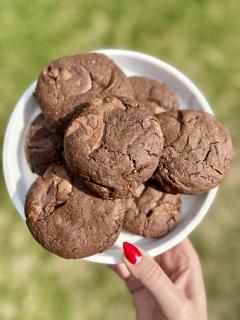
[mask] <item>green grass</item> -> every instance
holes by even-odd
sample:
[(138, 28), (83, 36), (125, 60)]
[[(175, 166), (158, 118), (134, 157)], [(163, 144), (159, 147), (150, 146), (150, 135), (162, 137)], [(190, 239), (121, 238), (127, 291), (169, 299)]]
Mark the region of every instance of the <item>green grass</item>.
[[(207, 290), (210, 319), (217, 320), (239, 319), (240, 307), (240, 278), (239, 274), (240, 256), (239, 220), (240, 206), (239, 196), (240, 188), (239, 159), (240, 128), (239, 124), (240, 116), (239, 96), (240, 88), (240, 43), (239, 39), (240, 21), (239, 16), (240, 4), (238, 0), (221, 1), (217, 0), (199, 1), (161, 0), (103, 1), (91, 0), (87, 1), (41, 0), (33, 2), (26, 0), (0, 1), (0, 138), (2, 143), (5, 127), (10, 114), (21, 93), (37, 76), (42, 67), (51, 59), (63, 55), (105, 47), (133, 49), (149, 53), (169, 62), (183, 71), (200, 87), (209, 100), (217, 116), (231, 130), (236, 152), (231, 171), (221, 187), (215, 202), (201, 226), (194, 232), (191, 238), (198, 250), (202, 262)], [(134, 319), (134, 313), (129, 296), (123, 283), (105, 267), (81, 261), (66, 261), (49, 254), (40, 248), (34, 241), (8, 199), (3, 180), (1, 179), (0, 192), (0, 319), (32, 320), (53, 319), (65, 320), (86, 319)]]

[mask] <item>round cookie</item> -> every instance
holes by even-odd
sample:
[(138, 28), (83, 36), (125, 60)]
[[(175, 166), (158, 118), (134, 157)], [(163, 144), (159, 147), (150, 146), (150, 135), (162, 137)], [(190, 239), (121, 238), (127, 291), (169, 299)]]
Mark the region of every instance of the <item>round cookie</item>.
[(110, 98), (96, 99), (70, 124), (65, 133), (64, 144), (65, 159), (68, 166), (74, 174), (80, 177), (87, 187), (104, 199), (129, 197), (137, 188), (141, 184), (151, 177), (158, 165), (161, 151), (163, 147), (163, 137), (158, 120), (144, 107), (132, 101), (115, 97)]
[(30, 167), (33, 172), (41, 175), (51, 166), (55, 164), (59, 164), (62, 162), (63, 136), (54, 129), (46, 120), (42, 114), (39, 114), (32, 122), (28, 130), (25, 145), (25, 153)]
[(65, 128), (66, 124), (71, 120), (74, 114), (80, 110), (83, 104), (99, 96), (114, 95), (132, 98), (132, 89), (128, 79), (116, 64), (104, 55), (97, 53), (87, 53), (73, 56), (62, 57), (50, 63), (48, 67), (43, 70), (39, 77), (34, 95), (37, 99), (44, 115), (48, 121), (59, 128)]
[(181, 214), (181, 197), (179, 193), (175, 195), (161, 192), (152, 185), (148, 183), (145, 185), (141, 185), (136, 191), (132, 198), (127, 199), (126, 209), (126, 213), (123, 227), (128, 231), (140, 235), (147, 237), (159, 237), (164, 235), (170, 231), (175, 225)]
[(160, 186), (163, 191), (171, 193), (200, 194), (209, 190), (221, 183), (230, 166), (233, 152), (233, 148), (231, 138), (228, 130), (211, 115), (204, 112), (192, 110), (181, 110), (179, 111), (171, 111), (157, 115), (164, 135), (164, 149), (160, 159), (159, 165), (154, 176), (154, 178)]
[(134, 98), (138, 101), (144, 103), (147, 108), (154, 114), (156, 114), (170, 110), (174, 110), (178, 109), (178, 100), (175, 94), (167, 85), (150, 78), (137, 76), (134, 76), (129, 78), (131, 85), (133, 89)]
[(25, 207), (26, 221), (29, 228), (34, 238), (47, 250), (67, 259), (74, 259), (89, 256), (100, 252), (112, 246), (119, 234), (121, 229), (125, 212), (125, 203), (121, 200), (104, 200), (95, 197), (90, 193), (77, 181), (71, 181), (63, 166), (56, 166), (47, 170), (43, 176), (38, 178), (31, 187), (26, 197)]

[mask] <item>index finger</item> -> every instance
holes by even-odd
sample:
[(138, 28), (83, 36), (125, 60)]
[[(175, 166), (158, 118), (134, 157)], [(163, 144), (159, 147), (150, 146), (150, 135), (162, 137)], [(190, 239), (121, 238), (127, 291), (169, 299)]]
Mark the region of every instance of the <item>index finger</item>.
[(184, 291), (190, 300), (196, 301), (206, 305), (205, 292), (204, 282), (203, 279), (200, 261), (196, 252), (190, 241), (186, 239), (178, 245), (166, 252), (156, 258), (156, 260), (163, 269), (175, 284), (179, 288)]

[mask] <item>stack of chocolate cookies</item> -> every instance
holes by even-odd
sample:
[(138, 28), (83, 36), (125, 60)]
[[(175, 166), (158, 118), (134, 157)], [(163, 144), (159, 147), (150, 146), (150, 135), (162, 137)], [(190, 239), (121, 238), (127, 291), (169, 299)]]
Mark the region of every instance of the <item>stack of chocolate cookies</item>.
[(26, 142), (26, 157), (32, 171), (39, 175), (27, 194), (25, 205), (26, 222), (34, 238), (46, 249), (64, 258), (81, 258), (101, 252), (114, 244), (123, 226), (127, 231), (147, 237), (159, 237), (164, 235), (175, 226), (181, 214), (181, 194), (198, 194), (207, 191), (221, 183), (230, 165), (232, 154), (232, 142), (228, 131), (211, 115), (200, 111), (190, 110), (179, 110), (178, 98), (168, 86), (155, 80), (144, 77), (127, 77), (114, 62), (104, 55), (95, 53), (87, 53), (58, 59), (49, 64), (40, 74), (34, 95), (40, 106), (42, 113), (35, 118), (29, 127)]

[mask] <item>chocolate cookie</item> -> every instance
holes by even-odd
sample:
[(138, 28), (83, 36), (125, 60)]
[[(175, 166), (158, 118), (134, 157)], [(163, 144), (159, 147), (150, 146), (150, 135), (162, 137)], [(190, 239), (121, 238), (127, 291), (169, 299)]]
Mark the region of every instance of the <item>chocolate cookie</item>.
[(175, 225), (181, 214), (181, 197), (179, 194), (175, 195), (161, 192), (152, 185), (148, 183), (140, 186), (137, 190), (132, 198), (127, 199), (127, 203), (126, 214), (124, 220), (124, 228), (128, 231), (140, 235), (147, 237), (158, 237), (162, 236), (170, 231)]
[(57, 166), (48, 169), (42, 177), (39, 177), (31, 187), (26, 197), (25, 207), (26, 221), (28, 226), (34, 238), (46, 249), (64, 258), (73, 259), (89, 256), (100, 252), (112, 246), (120, 232), (125, 212), (125, 203), (121, 200), (104, 200), (95, 197), (84, 189), (84, 187), (77, 181), (71, 181), (63, 166)]
[(133, 89), (134, 97), (137, 101), (144, 103), (150, 110), (154, 114), (156, 114), (170, 110), (178, 109), (178, 100), (176, 96), (172, 90), (165, 84), (159, 82), (153, 79), (145, 77), (134, 76), (129, 78), (131, 84)]
[(48, 67), (43, 70), (39, 77), (35, 93), (34, 95), (37, 99), (44, 115), (49, 122), (60, 128), (64, 128), (67, 122), (72, 119), (73, 114), (79, 110), (84, 103), (96, 97), (110, 95), (124, 96), (132, 98), (132, 89), (128, 79), (115, 63), (104, 55), (96, 53), (87, 53), (73, 56), (62, 57), (50, 63)]
[(89, 188), (95, 192), (104, 199), (129, 197), (137, 188), (141, 184), (150, 178), (158, 165), (160, 154), (163, 147), (163, 138), (160, 126), (157, 120), (148, 110), (137, 103), (128, 100), (112, 97), (110, 98), (97, 99), (72, 122), (65, 132), (64, 143), (65, 159), (68, 166), (74, 174), (79, 176)]
[(171, 111), (157, 115), (164, 135), (164, 149), (160, 159), (159, 166), (154, 176), (154, 178), (158, 183), (163, 191), (173, 193), (197, 194), (207, 191), (220, 184), (230, 166), (233, 150), (231, 138), (226, 128), (211, 115), (200, 111), (188, 110), (182, 110), (178, 111)]
[(62, 162), (63, 136), (56, 131), (46, 120), (42, 114), (39, 114), (33, 121), (29, 127), (25, 144), (25, 153), (30, 167), (32, 171), (40, 175), (41, 175), (51, 166), (55, 164), (59, 164)]

